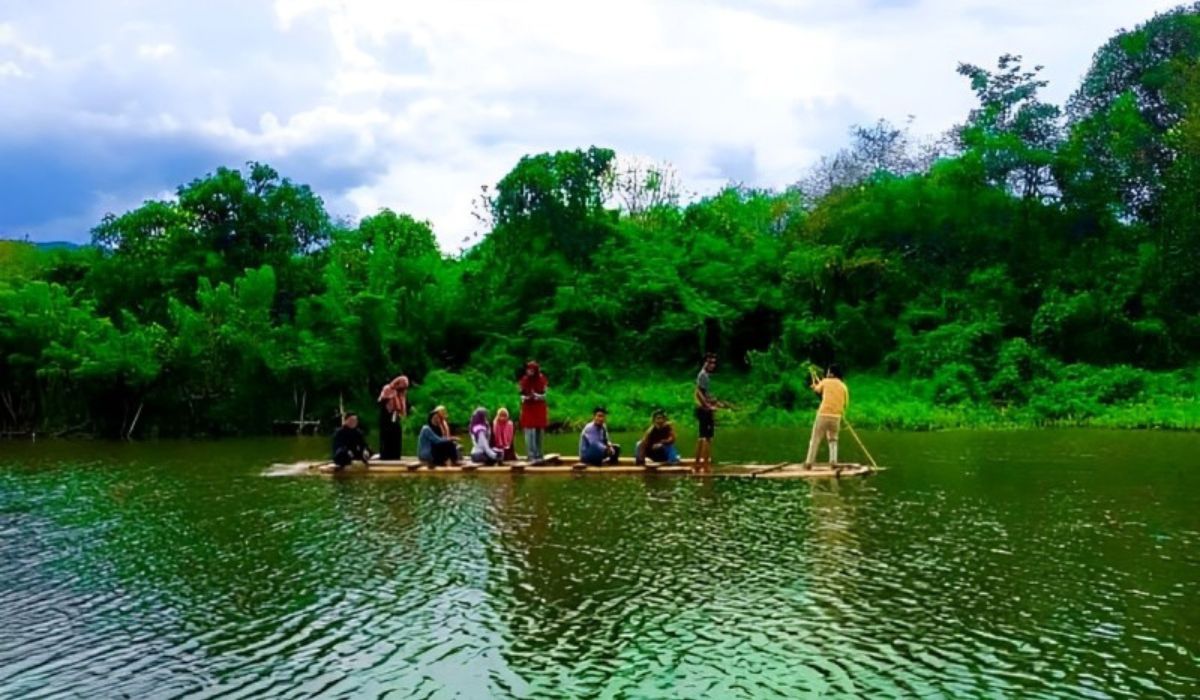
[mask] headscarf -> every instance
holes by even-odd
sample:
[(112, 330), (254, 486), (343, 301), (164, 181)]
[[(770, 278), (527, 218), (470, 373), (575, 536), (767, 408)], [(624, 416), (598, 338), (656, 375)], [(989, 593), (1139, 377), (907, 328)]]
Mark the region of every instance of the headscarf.
[(492, 432), (493, 438), (496, 444), (506, 447), (511, 446), (514, 433), (514, 427), (507, 408), (503, 407), (498, 409), (492, 428)]
[(432, 427), (443, 437), (451, 437), (449, 423), (440, 414), (446, 411), (445, 406), (439, 404), (430, 414), (428, 423)]
[(377, 402), (386, 402), (386, 408), (390, 412), (406, 418), (408, 410), (407, 393), (410, 383), (406, 375), (399, 375), (383, 386)]
[[(523, 393), (544, 393), (548, 385), (548, 381), (543, 373), (541, 373), (539, 364), (535, 361), (531, 360), (526, 363), (527, 373), (521, 376), (519, 384)], [(533, 370), (533, 375), (528, 375), (528, 370)]]
[(473, 414), (469, 424), (469, 431), (473, 436), (477, 429), (482, 428), (486, 433), (489, 429), (488, 422), (488, 413), (486, 409), (482, 407), (478, 407)]

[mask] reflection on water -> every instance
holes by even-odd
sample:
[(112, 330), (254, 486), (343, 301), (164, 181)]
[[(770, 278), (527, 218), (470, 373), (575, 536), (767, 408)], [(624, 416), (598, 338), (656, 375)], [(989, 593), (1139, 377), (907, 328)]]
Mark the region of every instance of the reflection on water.
[[(896, 468), (867, 480), (804, 482), (622, 477), (261, 478), (266, 464), (321, 455), (323, 442), (278, 440), (130, 445), (95, 443), (0, 443), (0, 697), (47, 693), (87, 695), (492, 697), (793, 697), (799, 694), (1066, 697), (1188, 696), (1200, 686), (1200, 516), (1199, 435), (1070, 432), (865, 435), (877, 457)], [(725, 434), (718, 448), (749, 461), (778, 461), (786, 434)]]

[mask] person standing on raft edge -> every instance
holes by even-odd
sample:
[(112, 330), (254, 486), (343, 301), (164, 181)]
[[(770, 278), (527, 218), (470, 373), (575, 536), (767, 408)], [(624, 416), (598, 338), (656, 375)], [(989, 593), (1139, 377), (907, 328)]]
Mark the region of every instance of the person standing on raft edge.
[(548, 425), (548, 413), (545, 395), (548, 387), (548, 380), (536, 361), (531, 360), (526, 363), (526, 369), (518, 384), (521, 400), (520, 423), (524, 433), (528, 462), (537, 464), (544, 460), (542, 445), (543, 434)]
[(830, 364), (824, 379), (819, 379), (815, 371), (810, 370), (812, 382), (811, 387), (814, 392), (821, 396), (821, 401), (814, 423), (804, 467), (809, 469), (814, 464), (821, 440), (828, 441), (829, 465), (836, 466), (838, 458), (838, 439), (842, 417), (849, 404), (849, 389), (842, 380), (842, 370), (835, 364)]
[(343, 418), (343, 423), (334, 434), (332, 446), (332, 458), (334, 462), (336, 471), (340, 471), (352, 463), (355, 459), (362, 461), (365, 466), (369, 465), (370, 450), (363, 434), (358, 428), (358, 415), (350, 411)]
[(408, 415), (410, 407), (407, 397), (407, 393), (410, 383), (406, 376), (400, 375), (384, 385), (377, 399), (379, 410), (379, 436), (380, 444), (379, 460), (401, 460), (403, 435), (403, 419)]
[(698, 442), (694, 464), (694, 471), (706, 471), (711, 469), (712, 461), (712, 443), (715, 433), (715, 410), (719, 407), (719, 403), (710, 392), (710, 374), (717, 368), (716, 354), (707, 353), (702, 368), (697, 377), (694, 392), (695, 413), (698, 423)]

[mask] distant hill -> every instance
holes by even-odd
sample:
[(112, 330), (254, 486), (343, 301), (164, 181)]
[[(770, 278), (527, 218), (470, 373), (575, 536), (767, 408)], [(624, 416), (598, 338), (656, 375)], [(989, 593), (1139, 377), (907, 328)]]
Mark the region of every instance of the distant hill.
[(49, 241), (47, 242), (32, 242), (36, 247), (44, 249), (76, 249), (84, 246), (82, 244), (65, 241)]
[(83, 247), (86, 245), (67, 241), (31, 241), (27, 239), (7, 238), (0, 237), (0, 243), (16, 243), (27, 244), (35, 247), (41, 249), (51, 250), (56, 249), (75, 249)]

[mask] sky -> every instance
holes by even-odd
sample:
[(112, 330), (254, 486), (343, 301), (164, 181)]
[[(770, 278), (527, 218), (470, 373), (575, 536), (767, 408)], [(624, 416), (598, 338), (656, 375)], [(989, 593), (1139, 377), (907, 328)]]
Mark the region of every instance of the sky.
[(992, 67), (1001, 53), (1022, 54), (1028, 65), (1043, 64), (1050, 101), (1064, 102), (1089, 66), (1093, 52), (1111, 36), (1179, 3), (1154, 0), (775, 0), (437, 1), (369, 0), (104, 0), (3, 0), (0, 4), (0, 237), (84, 242), (104, 213), (128, 211), (147, 199), (171, 197), (177, 186), (223, 165), (237, 167), (252, 159), (271, 164), (287, 178), (313, 186), (332, 214), (352, 221), (385, 207), (431, 221), (442, 247), (455, 251), (477, 227), (471, 210), (482, 186), (496, 183), (525, 154), (598, 145), (613, 148), (620, 156), (672, 163), (687, 191), (710, 193), (729, 183), (781, 188), (797, 181), (816, 160), (846, 144), (852, 124), (915, 117), (914, 132), (936, 134), (963, 120), (973, 97), (955, 68), (960, 60)]

